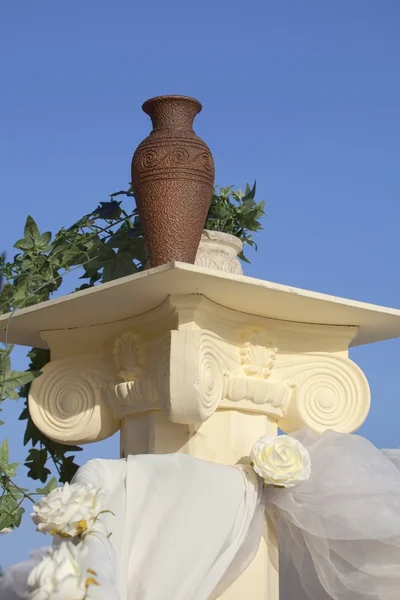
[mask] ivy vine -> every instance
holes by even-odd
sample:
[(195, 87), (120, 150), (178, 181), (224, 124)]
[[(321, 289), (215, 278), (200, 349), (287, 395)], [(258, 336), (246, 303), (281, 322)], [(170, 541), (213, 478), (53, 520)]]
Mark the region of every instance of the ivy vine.
[[(63, 483), (70, 481), (78, 468), (75, 455), (82, 449), (77, 446), (62, 445), (47, 438), (35, 425), (30, 417), (27, 400), (31, 383), (50, 360), (49, 350), (33, 348), (28, 353), (30, 363), (27, 371), (16, 371), (12, 369), (11, 358), (13, 347), (8, 344), (8, 331), (14, 311), (48, 300), (60, 288), (66, 275), (72, 271), (78, 271), (82, 283), (74, 291), (86, 289), (95, 285), (133, 274), (143, 269), (147, 259), (143, 235), (136, 207), (129, 211), (123, 204), (134, 206), (132, 188), (111, 194), (108, 202), (101, 202), (94, 211), (85, 215), (69, 228), (63, 228), (53, 236), (51, 232), (41, 232), (32, 216), (27, 217), (23, 236), (14, 245), (18, 252), (10, 262), (4, 253), (0, 255), (0, 314), (10, 314), (3, 338), (5, 342), (4, 348), (0, 348), (0, 404), (6, 400), (25, 400), (19, 419), (27, 422), (23, 442), (27, 449), (27, 456), (24, 464), (31, 479), (41, 482), (44, 487), (37, 487), (33, 492), (18, 486), (15, 481), (19, 464), (10, 462), (7, 438), (0, 445), (0, 530), (19, 526), (24, 510), (23, 504), (25, 500), (34, 501), (35, 496), (48, 493), (58, 482)], [(247, 245), (256, 246), (252, 235), (262, 229), (260, 219), (264, 214), (264, 202), (255, 202), (256, 188), (256, 184), (235, 192), (233, 187), (215, 188), (205, 227), (205, 229), (222, 231), (237, 236)], [(249, 262), (243, 253), (241, 259)]]

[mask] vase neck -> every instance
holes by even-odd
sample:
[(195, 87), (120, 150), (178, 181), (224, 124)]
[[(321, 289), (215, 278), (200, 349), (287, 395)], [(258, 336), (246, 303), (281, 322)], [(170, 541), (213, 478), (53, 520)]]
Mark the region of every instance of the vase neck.
[(150, 116), (153, 126), (153, 131), (172, 129), (192, 130), (195, 117), (202, 109), (200, 102), (192, 98), (183, 96), (162, 96), (150, 99), (145, 102), (142, 107), (143, 111)]

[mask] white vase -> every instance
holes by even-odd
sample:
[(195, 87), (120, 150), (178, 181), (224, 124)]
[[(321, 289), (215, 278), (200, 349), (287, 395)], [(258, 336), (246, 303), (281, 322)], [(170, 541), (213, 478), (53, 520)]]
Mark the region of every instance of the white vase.
[(238, 238), (229, 234), (217, 231), (204, 230), (201, 239), (196, 258), (195, 265), (202, 267), (221, 271), (233, 274), (239, 275), (243, 274), (242, 266), (238, 256), (242, 250), (243, 246), (242, 241)]

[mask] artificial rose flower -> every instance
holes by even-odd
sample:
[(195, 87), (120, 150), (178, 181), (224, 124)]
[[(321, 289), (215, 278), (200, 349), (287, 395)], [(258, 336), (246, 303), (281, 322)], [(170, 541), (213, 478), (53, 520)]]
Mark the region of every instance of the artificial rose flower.
[(29, 559), (13, 565), (6, 570), (4, 574), (0, 572), (0, 598), (3, 600), (20, 600), (28, 598), (27, 585), (27, 578), (32, 570), (49, 550), (49, 547), (31, 551)]
[(59, 546), (51, 548), (41, 561), (33, 568), (28, 577), (27, 584), (29, 595), (29, 600), (84, 600), (87, 596), (89, 585), (98, 586), (97, 574), (87, 567), (87, 548), (83, 545), (76, 546), (71, 542), (64, 541)]
[(251, 463), (255, 472), (264, 479), (265, 485), (272, 485), (289, 488), (294, 486), (308, 479), (311, 473), (311, 461), (309, 453), (303, 445), (293, 437), (285, 435), (277, 436), (265, 435), (256, 442), (253, 447), (250, 455)]
[(70, 484), (66, 483), (63, 487), (58, 488), (49, 493), (46, 497), (42, 498), (33, 508), (34, 512), (31, 516), (34, 522), (37, 526), (37, 530), (43, 533), (49, 533), (52, 535), (58, 535), (63, 538), (80, 536), (92, 528), (95, 522), (96, 518), (102, 510), (102, 504), (104, 496), (104, 492), (95, 488), (91, 485), (85, 485), (76, 483)]

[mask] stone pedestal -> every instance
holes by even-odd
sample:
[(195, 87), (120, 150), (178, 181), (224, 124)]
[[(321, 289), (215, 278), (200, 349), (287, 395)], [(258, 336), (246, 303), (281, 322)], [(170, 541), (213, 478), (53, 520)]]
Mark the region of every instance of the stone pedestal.
[[(239, 276), (228, 275), (182, 264), (172, 264), (20, 311), (11, 321), (8, 340), (50, 348), (52, 360), (31, 387), (29, 408), (36, 425), (51, 438), (62, 443), (87, 443), (103, 439), (121, 429), (121, 454), (184, 452), (201, 459), (232, 465), (248, 455), (254, 442), (266, 432), (276, 433), (278, 427), (288, 433), (306, 425), (319, 432), (330, 428), (351, 433), (362, 424), (368, 413), (370, 402), (369, 386), (364, 374), (348, 356), (349, 345), (397, 336), (400, 332), (400, 312), (307, 292)], [(267, 523), (266, 535), (257, 556), (246, 572), (223, 596), (224, 600), (278, 600), (278, 551), (275, 533)]]

